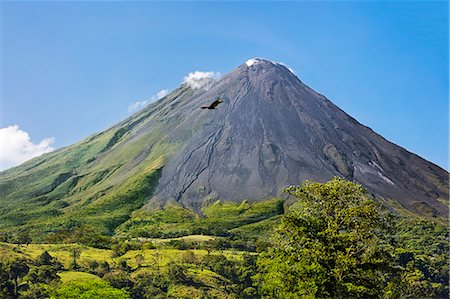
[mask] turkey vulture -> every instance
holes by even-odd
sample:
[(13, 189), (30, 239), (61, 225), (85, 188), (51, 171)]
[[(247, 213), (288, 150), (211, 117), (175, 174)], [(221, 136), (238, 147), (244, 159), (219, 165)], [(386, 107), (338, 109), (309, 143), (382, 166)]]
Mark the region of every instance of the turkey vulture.
[(218, 98), (209, 106), (202, 106), (201, 109), (215, 109), (219, 104), (223, 102), (220, 98)]

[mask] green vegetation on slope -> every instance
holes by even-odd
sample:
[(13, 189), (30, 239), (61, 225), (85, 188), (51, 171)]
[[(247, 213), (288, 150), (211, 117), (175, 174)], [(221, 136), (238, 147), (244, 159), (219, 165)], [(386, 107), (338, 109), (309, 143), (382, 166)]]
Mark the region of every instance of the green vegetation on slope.
[[(395, 215), (383, 210), (379, 202), (369, 197), (359, 185), (338, 178), (324, 184), (308, 182), (301, 187), (293, 187), (288, 190), (297, 200), (284, 213), (283, 202), (277, 199), (254, 203), (232, 203), (216, 202), (204, 208), (201, 216), (172, 203), (161, 210), (138, 210), (132, 213), (131, 218), (116, 228), (116, 235), (112, 237), (103, 236), (92, 227), (75, 225), (70, 229), (59, 231), (48, 236), (56, 244), (36, 244), (22, 245), (0, 242), (0, 289), (2, 298), (327, 298), (332, 297), (437, 298), (448, 297), (449, 229), (442, 225), (411, 216)], [(19, 234), (10, 240), (20, 244), (27, 244), (32, 240), (25, 234)], [(192, 234), (200, 230), (209, 234)], [(161, 229), (158, 235), (152, 234)]]
[[(151, 195), (167, 159), (183, 145), (183, 139), (169, 140), (165, 138), (175, 124), (183, 119), (175, 120), (161, 119), (161, 115), (170, 111), (170, 103), (175, 100), (181, 101), (193, 93), (186, 87), (182, 87), (158, 102), (131, 116), (115, 126), (103, 132), (93, 135), (78, 143), (41, 156), (26, 162), (20, 166), (0, 172), (0, 232), (27, 231), (35, 241), (43, 241), (46, 234), (53, 232), (61, 227), (70, 226), (75, 221), (82, 225), (95, 226), (103, 233), (112, 234), (115, 227), (128, 219), (132, 211), (140, 208)], [(189, 133), (184, 138), (190, 138)]]
[[(19, 223), (12, 227), (5, 223), (0, 231), (11, 233), (21, 231), (26, 231), (36, 240), (41, 240), (46, 235), (76, 226), (88, 226), (95, 227), (97, 231), (103, 234), (109, 234), (121, 223), (127, 220), (132, 212), (143, 205), (156, 184), (161, 171), (157, 169), (149, 174), (139, 175), (127, 181), (127, 183), (117, 187), (114, 192), (106, 193), (102, 197), (91, 203), (75, 209), (74, 205), (80, 205), (78, 204), (61, 206), (57, 211), (50, 210), (37, 216), (36, 211), (45, 211), (46, 205), (34, 209), (28, 202), (24, 203), (23, 208), (19, 208), (3, 216), (3, 219), (18, 218)], [(21, 213), (16, 210), (23, 210)], [(61, 203), (60, 200), (55, 203)], [(20, 202), (18, 206), (22, 205)]]
[[(202, 209), (202, 215), (199, 215), (174, 203), (170, 203), (160, 210), (140, 210), (133, 213), (131, 218), (116, 229), (116, 232), (120, 235), (125, 235), (129, 237), (164, 238), (171, 238), (189, 235), (197, 235), (201, 234), (219, 236), (231, 236), (233, 229), (274, 217), (283, 213), (283, 201), (279, 199), (273, 199), (264, 201), (251, 203), (245, 201), (238, 203), (224, 202), (218, 201)], [(238, 234), (238, 229), (234, 234)]]
[[(113, 258), (113, 250), (98, 249), (74, 244), (31, 244), (27, 246), (15, 246), (0, 242), (0, 252), (5, 253), (0, 260), (0, 277), (5, 277), (3, 288), (3, 298), (15, 298), (13, 273), (9, 264), (14, 263), (22, 265), (21, 275), (18, 280), (17, 287), (19, 298), (107, 298), (203, 298), (209, 296), (217, 298), (238, 298), (239, 291), (250, 286), (251, 281), (250, 276), (253, 272), (256, 257), (245, 252), (229, 251), (188, 250), (166, 249), (147, 249), (131, 250), (122, 256)], [(73, 253), (79, 251), (79, 256)], [(43, 254), (49, 258), (43, 259)], [(42, 271), (46, 266), (47, 272)], [(42, 259), (47, 261), (42, 264)]]
[(287, 191), (298, 199), (285, 215), (277, 229), (269, 249), (260, 255), (258, 261), (259, 272), (255, 277), (259, 281), (260, 291), (263, 298), (413, 298), (443, 298), (449, 296), (449, 260), (448, 229), (436, 223), (410, 219), (398, 218), (383, 211), (378, 203), (366, 195), (366, 191), (358, 184), (336, 178), (324, 184), (306, 181), (301, 187), (291, 187)]

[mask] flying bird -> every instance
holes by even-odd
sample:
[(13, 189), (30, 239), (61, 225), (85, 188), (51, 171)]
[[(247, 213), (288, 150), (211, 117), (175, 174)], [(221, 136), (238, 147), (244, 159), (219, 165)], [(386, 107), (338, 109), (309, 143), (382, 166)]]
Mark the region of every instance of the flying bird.
[(201, 109), (215, 109), (219, 104), (223, 102), (220, 98), (218, 98), (209, 106), (202, 106)]

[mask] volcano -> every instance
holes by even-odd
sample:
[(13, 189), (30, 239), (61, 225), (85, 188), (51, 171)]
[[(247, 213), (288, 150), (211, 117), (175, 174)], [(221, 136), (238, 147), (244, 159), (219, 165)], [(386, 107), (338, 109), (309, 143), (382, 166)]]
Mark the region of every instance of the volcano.
[[(294, 185), (306, 180), (326, 181), (336, 176), (359, 182), (375, 195), (387, 199), (394, 199), (407, 209), (417, 211), (424, 209), (445, 214), (447, 209), (436, 199), (448, 197), (448, 172), (386, 140), (345, 113), (327, 99), (304, 84), (288, 69), (280, 64), (261, 59), (252, 59), (215, 83), (203, 94), (192, 98), (181, 107), (186, 116), (179, 127), (192, 128), (201, 125), (200, 129), (170, 161), (164, 169), (156, 192), (152, 201), (159, 202), (170, 199), (195, 207), (204, 202), (217, 199), (236, 201), (245, 199), (256, 200), (279, 195), (284, 186)], [(202, 113), (197, 108), (215, 97), (222, 97), (225, 101), (218, 111)], [(174, 116), (179, 113), (174, 109)]]
[[(439, 217), (448, 217), (448, 172), (436, 165), (388, 141), (341, 110), (325, 97), (307, 86), (287, 68), (281, 64), (263, 59), (251, 59), (219, 79), (202, 80), (193, 85), (185, 83), (166, 96), (105, 131), (91, 136), (76, 144), (39, 157), (0, 173), (0, 226), (25, 225), (52, 215), (52, 219), (67, 219), (68, 215), (88, 215), (93, 219), (109, 221), (111, 227), (122, 221), (135, 209), (161, 207), (168, 202), (175, 202), (193, 210), (200, 211), (202, 206), (218, 199), (225, 201), (256, 201), (279, 196), (286, 186), (301, 184), (304, 180), (326, 181), (338, 176), (360, 183), (371, 193), (395, 208), (400, 207), (416, 213)], [(217, 97), (223, 101), (214, 109), (200, 109), (211, 104)]]

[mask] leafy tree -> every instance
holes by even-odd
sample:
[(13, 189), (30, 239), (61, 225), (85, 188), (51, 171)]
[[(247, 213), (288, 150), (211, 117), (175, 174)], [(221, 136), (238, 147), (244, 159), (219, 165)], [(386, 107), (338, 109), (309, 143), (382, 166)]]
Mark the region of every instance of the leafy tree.
[(8, 275), (13, 284), (13, 296), (16, 297), (18, 296), (19, 282), (19, 280), (25, 276), (29, 271), (28, 261), (26, 259), (22, 258), (17, 258), (15, 259), (7, 260), (3, 267)]
[(135, 284), (132, 291), (133, 297), (134, 298), (154, 299), (159, 298), (166, 298), (166, 294), (169, 287), (169, 283), (168, 279), (165, 275), (161, 275), (160, 273), (156, 274), (152, 274), (145, 272), (141, 272), (136, 275), (135, 280)]
[(87, 262), (87, 268), (89, 273), (94, 274), (100, 277), (102, 277), (110, 272), (110, 268), (109, 264), (105, 261), (101, 261), (91, 260)]
[(169, 263), (168, 273), (169, 280), (176, 283), (182, 283), (188, 281), (186, 267), (182, 265), (176, 263), (172, 263), (170, 265)]
[(13, 296), (14, 292), (14, 284), (10, 278), (9, 269), (7, 269), (7, 267), (6, 263), (5, 263), (0, 260), (0, 298), (10, 298)]
[(49, 251), (45, 251), (37, 258), (36, 262), (38, 266), (45, 265), (52, 265), (54, 258), (47, 252)]
[(82, 249), (78, 247), (73, 247), (70, 252), (71, 253), (72, 261), (70, 267), (70, 268), (75, 270), (79, 268), (79, 266), (77, 262), (77, 260), (81, 255)]
[(253, 287), (247, 287), (240, 293), (242, 297), (243, 298), (250, 299), (259, 298), (259, 296), (257, 294), (257, 290)]
[(55, 232), (47, 236), (47, 242), (52, 243), (79, 243), (97, 248), (104, 249), (108, 249), (111, 245), (111, 238), (107, 236), (102, 235), (98, 230), (92, 227), (88, 226), (83, 226), (80, 222), (73, 220), (69, 220), (62, 228)]
[(106, 274), (109, 273), (110, 269), (110, 265), (105, 261), (101, 261), (103, 262), (100, 262), (98, 267), (96, 271), (96, 274), (101, 277), (102, 277)]
[(25, 244), (27, 245), (31, 243), (32, 241), (31, 237), (28, 231), (22, 230), (20, 231), (19, 231), (13, 235), (13, 240), (12, 238), (13, 243), (18, 244), (18, 245)]
[(142, 249), (142, 244), (138, 243), (140, 242), (128, 241), (118, 241), (111, 246), (112, 252), (113, 250), (112, 257), (116, 257), (124, 255), (127, 251), (132, 250), (138, 250)]
[(256, 272), (256, 263), (257, 257), (252, 255), (246, 254), (243, 257), (243, 261), (237, 267), (236, 272), (239, 283), (242, 289), (243, 288), (252, 287), (252, 277)]
[(125, 272), (131, 272), (132, 268), (128, 265), (126, 260), (124, 259), (120, 259), (117, 266), (118, 269)]
[(396, 220), (397, 241), (397, 245), (395, 249), (395, 254), (396, 262), (402, 270), (401, 276), (392, 284), (388, 294), (390, 298), (449, 298), (449, 242), (449, 229), (444, 225), (430, 221), (426, 221), (409, 217), (408, 219), (400, 218)]
[(123, 289), (130, 290), (133, 286), (134, 285), (132, 281), (131, 281), (128, 273), (124, 271), (116, 269), (104, 275), (103, 278), (106, 281), (113, 287), (119, 289)]
[(27, 289), (23, 291), (20, 292), (20, 299), (24, 299), (49, 298), (51, 294), (51, 291), (53, 287), (47, 284), (41, 283), (35, 284), (31, 283), (33, 284), (29, 284)]
[(102, 249), (106, 249), (111, 246), (111, 242), (110, 237), (102, 235), (98, 230), (89, 226), (82, 226), (82, 227), (75, 229), (72, 234), (72, 238), (78, 243), (84, 244), (89, 246)]
[(137, 254), (135, 257), (135, 258), (138, 268), (140, 268), (145, 259), (143, 255), (141, 254)]
[(87, 268), (89, 272), (89, 273), (96, 274), (96, 271), (99, 266), (99, 265), (98, 261), (94, 260), (89, 260), (87, 263)]
[(8, 242), (8, 241), (10, 238), (9, 234), (4, 232), (0, 232), (0, 242)]
[(29, 272), (27, 276), (27, 280), (33, 284), (37, 284), (41, 283), (48, 284), (55, 280), (59, 280), (60, 278), (57, 274), (58, 270), (56, 267), (47, 265), (43, 265), (43, 266), (32, 267)]
[(35, 264), (38, 266), (52, 266), (59, 270), (63, 268), (62, 264), (61, 263), (57, 261), (57, 259), (52, 256), (46, 251), (44, 251), (36, 260)]
[(202, 264), (203, 262), (204, 266), (217, 273), (227, 278), (235, 281), (237, 277), (236, 278), (236, 273), (233, 261), (228, 260), (223, 254), (217, 255), (208, 254), (203, 257)]
[(185, 250), (188, 249), (188, 246), (186, 242), (182, 240), (172, 240), (168, 242), (167, 241), (167, 246), (170, 246), (168, 247), (181, 250)]
[(275, 233), (273, 243), (268, 250), (260, 255), (258, 264), (261, 274), (254, 278), (260, 281), (261, 292), (265, 297), (278, 298), (313, 298), (334, 297), (338, 298), (361, 297), (378, 297), (388, 285), (389, 277), (397, 271), (393, 268), (393, 259), (386, 249), (387, 245), (382, 236), (388, 226), (388, 221), (383, 216), (375, 202), (366, 195), (366, 191), (359, 185), (339, 178), (335, 178), (324, 184), (307, 181), (300, 187), (290, 187), (285, 191), (298, 199), (285, 215)]

